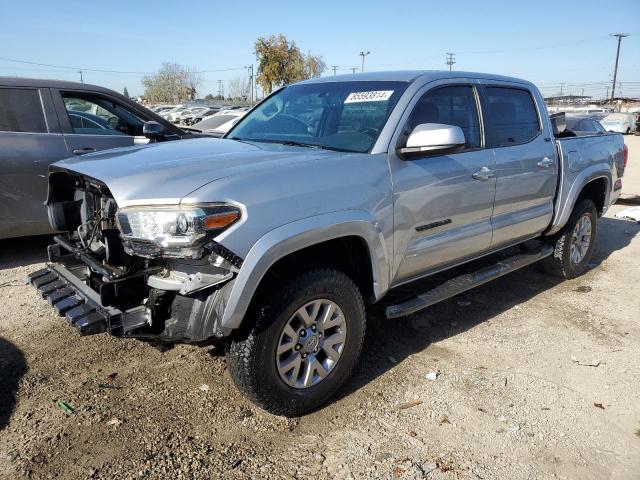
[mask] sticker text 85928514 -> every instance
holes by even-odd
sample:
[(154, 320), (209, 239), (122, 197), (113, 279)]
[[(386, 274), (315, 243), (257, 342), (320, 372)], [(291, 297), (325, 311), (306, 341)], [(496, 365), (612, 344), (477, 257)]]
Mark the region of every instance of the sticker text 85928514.
[(344, 102), (345, 103), (371, 102), (380, 101), (386, 101), (390, 98), (394, 91), (368, 91), (364, 92), (353, 92), (348, 95)]

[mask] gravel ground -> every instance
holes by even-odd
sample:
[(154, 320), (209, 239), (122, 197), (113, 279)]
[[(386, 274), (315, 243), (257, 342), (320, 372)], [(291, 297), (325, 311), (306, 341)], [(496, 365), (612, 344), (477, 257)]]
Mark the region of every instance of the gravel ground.
[[(163, 354), (147, 344), (104, 336), (78, 337), (25, 282), (25, 275), (41, 267), (48, 238), (0, 241), (0, 478), (154, 478), (328, 478), (529, 479), (546, 478), (589, 479), (637, 479), (640, 471), (640, 235), (640, 224), (613, 218), (625, 206), (614, 206), (599, 223), (598, 243), (591, 270), (579, 279), (564, 282), (544, 274), (534, 265), (403, 320), (385, 321), (378, 306), (368, 312), (368, 335), (359, 372), (336, 401), (316, 413), (295, 420), (276, 417), (257, 409), (235, 390), (218, 349), (179, 346)], [(71, 415), (57, 405), (62, 400), (76, 411)]]

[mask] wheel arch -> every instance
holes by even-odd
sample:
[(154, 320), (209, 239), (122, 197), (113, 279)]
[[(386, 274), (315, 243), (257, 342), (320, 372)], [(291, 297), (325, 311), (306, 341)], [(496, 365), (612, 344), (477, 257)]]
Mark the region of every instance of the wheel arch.
[[(284, 265), (299, 265), (313, 256), (337, 254), (343, 260), (350, 260), (355, 267), (363, 261), (367, 261), (365, 270), (353, 280), (364, 290), (362, 294), (378, 301), (389, 288), (389, 259), (382, 232), (377, 223), (367, 211), (347, 210), (307, 218), (284, 225), (269, 232), (259, 239), (250, 250), (236, 278), (220, 323), (223, 331), (230, 332), (240, 326), (258, 289), (272, 269)], [(332, 265), (336, 263), (334, 258), (327, 258), (325, 264)], [(353, 258), (345, 254), (349, 251), (353, 252)]]
[(552, 235), (560, 231), (566, 224), (570, 216), (578, 202), (586, 197), (593, 200), (600, 217), (606, 212), (608, 206), (611, 191), (612, 179), (610, 168), (605, 168), (599, 165), (596, 165), (591, 168), (586, 169), (580, 173), (574, 181), (566, 194), (560, 193), (559, 204), (551, 226), (545, 235)]

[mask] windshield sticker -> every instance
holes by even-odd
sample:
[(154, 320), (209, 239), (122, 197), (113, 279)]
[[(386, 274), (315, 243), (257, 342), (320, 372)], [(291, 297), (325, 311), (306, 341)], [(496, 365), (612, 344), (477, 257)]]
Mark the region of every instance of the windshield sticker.
[(390, 91), (374, 91), (358, 92), (354, 92), (348, 95), (344, 102), (345, 104), (350, 103), (368, 102), (387, 101), (391, 96), (395, 92), (392, 90)]

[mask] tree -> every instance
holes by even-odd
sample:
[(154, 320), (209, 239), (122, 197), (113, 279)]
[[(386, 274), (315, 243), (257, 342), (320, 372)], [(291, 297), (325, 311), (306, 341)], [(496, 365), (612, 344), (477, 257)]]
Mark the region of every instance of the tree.
[(175, 63), (164, 63), (157, 73), (143, 77), (142, 82), (145, 88), (144, 96), (147, 101), (153, 103), (179, 103), (186, 100), (195, 100), (197, 88), (202, 82), (202, 76), (196, 72), (192, 70)]
[(204, 99), (208, 101), (210, 101), (214, 100), (214, 96), (210, 93), (206, 95)]
[(249, 83), (247, 78), (242, 76), (231, 79), (228, 83), (228, 95), (230, 99), (235, 100), (244, 100), (246, 101), (250, 93), (249, 89), (250, 89)]
[(123, 96), (128, 97), (126, 98), (130, 98), (128, 91), (126, 86), (125, 85), (123, 92)]
[(327, 67), (321, 56), (315, 55), (308, 53), (305, 59), (305, 74), (306, 78), (315, 78), (320, 77)]
[(255, 53), (259, 63), (257, 71), (256, 81), (266, 93), (270, 93), (274, 87), (284, 85), (312, 77), (320, 76), (327, 67), (321, 57), (310, 53), (306, 56), (302, 54), (294, 41), (289, 42), (285, 35), (281, 34), (277, 36), (273, 35), (268, 38), (260, 37), (255, 41)]

